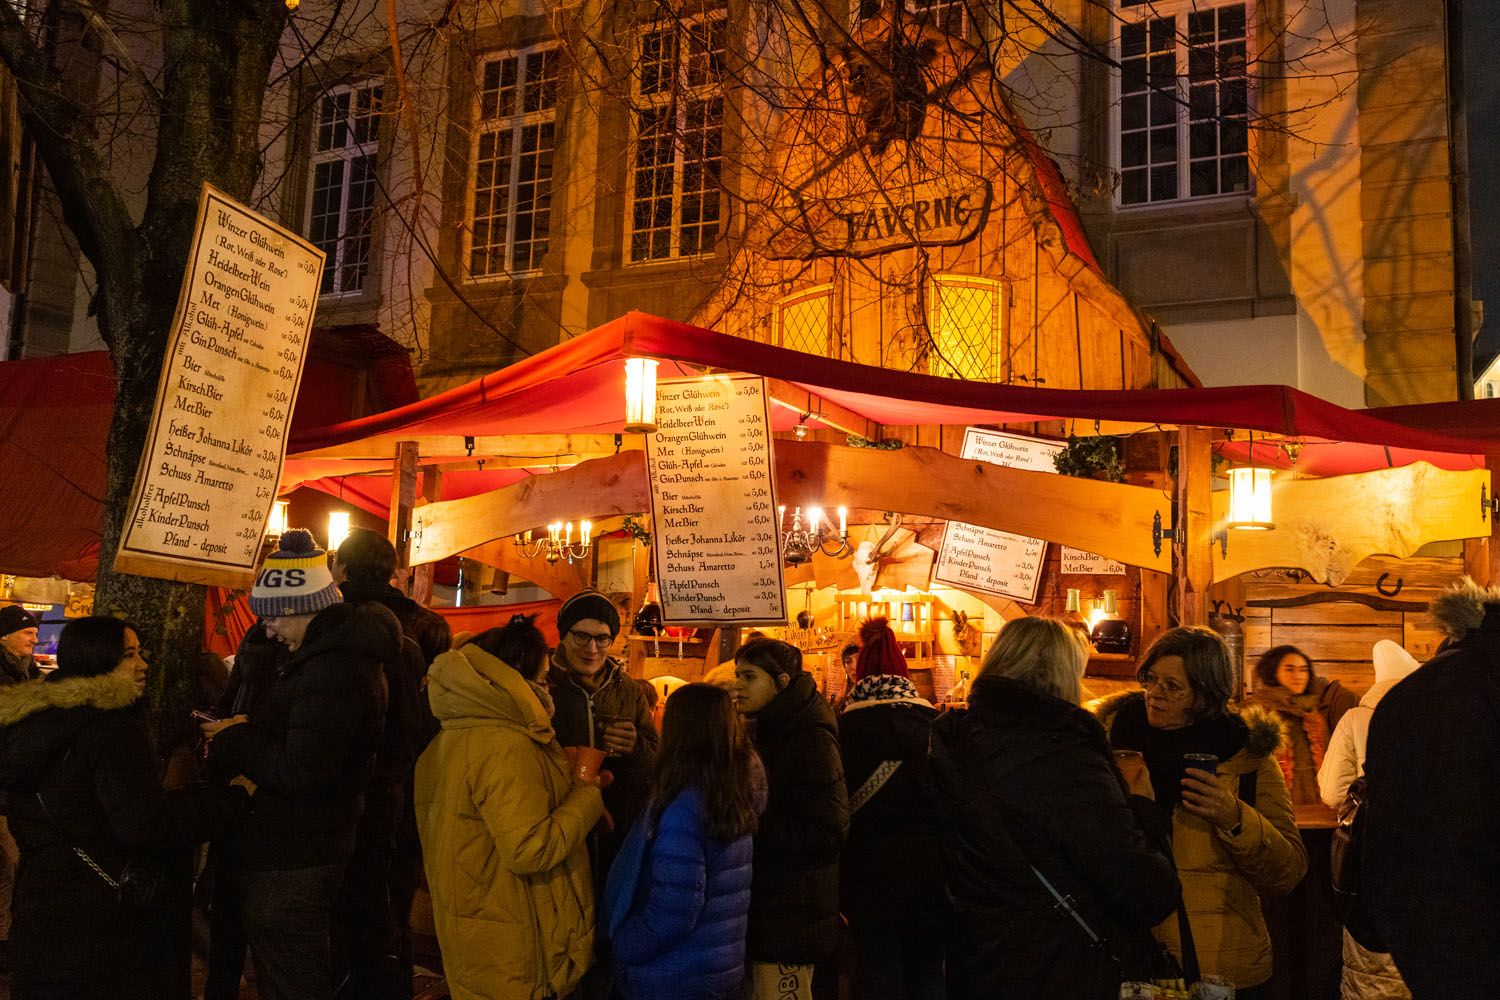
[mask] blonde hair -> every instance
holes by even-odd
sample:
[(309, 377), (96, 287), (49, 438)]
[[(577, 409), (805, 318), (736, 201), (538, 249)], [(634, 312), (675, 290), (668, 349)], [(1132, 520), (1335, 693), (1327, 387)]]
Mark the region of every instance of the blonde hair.
[(1081, 702), (1082, 692), (1081, 679), (1087, 664), (1090, 648), (1081, 633), (1070, 625), (1057, 619), (1041, 617), (1023, 617), (1006, 622), (985, 656), (981, 666), (981, 675), (1009, 678), (1039, 692), (1059, 698), (1075, 705)]

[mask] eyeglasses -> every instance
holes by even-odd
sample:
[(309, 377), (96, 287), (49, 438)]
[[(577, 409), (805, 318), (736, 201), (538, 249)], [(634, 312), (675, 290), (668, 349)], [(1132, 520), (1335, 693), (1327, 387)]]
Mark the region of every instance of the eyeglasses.
[(567, 633), (567, 637), (574, 645), (582, 648), (592, 646), (602, 649), (608, 648), (614, 637), (610, 633), (598, 634), (591, 634), (575, 630), (571, 630)]
[(1179, 698), (1190, 693), (1190, 689), (1173, 679), (1162, 679), (1148, 673), (1141, 681), (1142, 690), (1149, 690), (1154, 687), (1159, 689), (1164, 696), (1170, 698)]

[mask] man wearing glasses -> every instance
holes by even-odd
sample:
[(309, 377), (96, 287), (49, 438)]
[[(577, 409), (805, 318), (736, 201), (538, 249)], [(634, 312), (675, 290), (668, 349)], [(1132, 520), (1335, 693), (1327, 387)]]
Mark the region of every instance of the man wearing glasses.
[[(621, 626), (618, 610), (606, 596), (595, 590), (584, 590), (563, 602), (557, 616), (559, 643), (553, 654), (547, 683), (555, 705), (553, 724), (559, 744), (567, 746), (590, 746), (608, 753), (603, 769), (611, 772), (614, 780), (604, 788), (604, 802), (614, 827), (590, 839), (596, 897), (624, 838), (651, 796), (650, 773), (659, 742), (644, 691), (608, 653)], [(586, 1000), (609, 995), (608, 969), (600, 966), (590, 971), (576, 994)]]

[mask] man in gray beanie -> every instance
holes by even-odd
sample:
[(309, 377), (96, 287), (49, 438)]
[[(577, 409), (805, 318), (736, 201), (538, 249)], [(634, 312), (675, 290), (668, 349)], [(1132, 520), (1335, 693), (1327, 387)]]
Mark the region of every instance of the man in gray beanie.
[[(612, 602), (601, 592), (588, 588), (563, 601), (557, 616), (559, 643), (554, 652), (547, 681), (555, 706), (553, 728), (562, 746), (586, 746), (604, 750), (609, 755), (602, 769), (612, 772), (613, 782), (604, 788), (604, 804), (614, 822), (614, 829), (590, 839), (596, 890), (600, 889), (625, 836), (651, 797), (650, 772), (660, 742), (644, 692), (609, 651), (620, 630), (620, 614)], [(598, 965), (586, 977), (577, 994), (583, 1000), (595, 1000), (609, 995), (609, 978), (606, 965)]]
[(250, 594), (251, 609), (263, 619), (266, 632), (293, 652), (250, 716), (203, 724), (210, 739), (210, 764), (218, 775), (244, 774), (257, 784), (255, 807), (222, 847), (225, 864), (220, 876), (227, 898), (239, 904), (261, 995), (286, 1000), (327, 1000), (332, 994), (330, 915), (355, 838), (365, 788), (372, 774), (387, 702), (383, 665), (400, 655), (401, 631), (393, 616), (342, 602), (323, 553), (305, 530), (293, 529), (281, 537), (279, 550), (267, 558)]

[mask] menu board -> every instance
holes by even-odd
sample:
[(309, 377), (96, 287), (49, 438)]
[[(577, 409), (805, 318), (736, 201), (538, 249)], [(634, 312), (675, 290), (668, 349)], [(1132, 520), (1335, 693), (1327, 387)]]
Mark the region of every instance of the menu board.
[[(1047, 543), (1043, 540), (959, 522), (947, 523), (934, 575), (936, 580), (970, 590), (996, 594), (1029, 604), (1035, 603)], [(1064, 448), (1059, 442), (969, 427), (965, 432), (962, 457), (1014, 468), (1055, 473), (1054, 456)], [(1125, 573), (1124, 565), (1078, 549), (1062, 548), (1063, 573)]]
[(288, 432), (306, 356), (324, 253), (293, 233), (258, 215), (207, 184), (201, 195), (193, 243), (160, 380), (150, 432), (136, 478), (129, 516), (114, 567), (119, 571), (195, 583), (241, 588), (251, 585), (284, 457)]
[(653, 521), (655, 568), (665, 624), (787, 624), (781, 556), (774, 515), (776, 506), (768, 392), (763, 378), (748, 376), (715, 376), (657, 383), (657, 431), (645, 437)]

